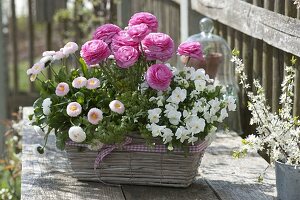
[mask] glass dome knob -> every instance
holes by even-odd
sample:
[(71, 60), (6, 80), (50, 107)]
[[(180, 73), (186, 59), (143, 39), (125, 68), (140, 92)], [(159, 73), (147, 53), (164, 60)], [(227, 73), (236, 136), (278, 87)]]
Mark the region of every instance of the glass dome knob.
[(200, 27), (200, 31), (205, 33), (206, 34), (212, 33), (213, 29), (214, 29), (214, 25), (212, 20), (208, 18), (204, 18), (202, 19), (201, 19), (199, 23)]

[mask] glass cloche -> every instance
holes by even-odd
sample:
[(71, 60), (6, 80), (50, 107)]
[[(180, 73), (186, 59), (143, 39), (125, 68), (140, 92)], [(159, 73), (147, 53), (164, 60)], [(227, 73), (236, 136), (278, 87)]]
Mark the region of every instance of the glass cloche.
[(237, 112), (230, 112), (229, 117), (226, 123), (229, 127), (229, 129), (241, 133), (240, 115), (239, 108), (239, 103), (238, 92), (239, 88), (235, 80), (235, 74), (233, 65), (231, 61), (231, 50), (225, 40), (219, 36), (212, 33), (214, 28), (212, 20), (208, 18), (204, 18), (199, 21), (200, 27), (200, 33), (190, 36), (186, 41), (197, 41), (201, 44), (204, 56), (204, 60), (199, 60), (191, 59), (189, 60), (185, 57), (180, 57), (179, 67), (185, 65), (192, 66), (196, 68), (204, 68), (207, 74), (221, 84), (226, 86), (227, 90), (227, 94), (235, 97), (237, 105)]

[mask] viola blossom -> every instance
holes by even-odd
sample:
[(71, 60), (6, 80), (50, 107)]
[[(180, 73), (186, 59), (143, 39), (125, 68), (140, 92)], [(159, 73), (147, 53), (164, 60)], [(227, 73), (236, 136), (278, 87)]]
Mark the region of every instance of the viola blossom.
[(93, 40), (86, 42), (82, 47), (80, 53), (81, 57), (83, 58), (87, 65), (95, 65), (106, 59), (110, 55), (110, 51), (107, 44), (101, 40)]
[(73, 126), (69, 129), (68, 134), (70, 139), (74, 142), (80, 143), (84, 141), (85, 141), (86, 137), (86, 134), (82, 128), (78, 126)]
[(178, 52), (177, 54), (181, 56), (185, 56), (199, 60), (203, 60), (203, 54), (201, 44), (198, 42), (184, 42), (180, 44), (177, 51)]
[(175, 104), (179, 104), (179, 103), (184, 101), (186, 99), (187, 95), (187, 90), (185, 89), (181, 89), (180, 87), (176, 87), (175, 90), (172, 91), (172, 95), (167, 99), (167, 102), (170, 102)]
[(165, 91), (170, 85), (173, 75), (170, 69), (164, 64), (155, 64), (151, 66), (150, 66), (147, 71), (146, 74), (146, 80), (149, 86), (154, 89), (156, 90)]
[(111, 45), (111, 49), (113, 53), (117, 52), (120, 47), (125, 46), (130, 46), (136, 49), (138, 49), (139, 45), (139, 42), (130, 37), (127, 31), (121, 31), (113, 37)]
[(100, 85), (100, 80), (96, 78), (92, 78), (88, 79), (86, 84), (86, 88), (91, 90), (94, 89), (98, 88)]
[(72, 82), (72, 86), (75, 88), (79, 89), (86, 86), (87, 84), (87, 79), (84, 77), (79, 77), (75, 78)]
[(147, 25), (152, 32), (157, 32), (158, 26), (158, 21), (156, 17), (150, 13), (146, 12), (141, 12), (134, 14), (129, 21), (129, 27), (135, 25), (143, 24), (142, 23)]
[(70, 89), (69, 90), (69, 85), (67, 83), (63, 82), (62, 82), (58, 84), (55, 91), (56, 95), (61, 97), (67, 95), (65, 94), (69, 94), (68, 93)]
[(68, 42), (62, 49), (63, 54), (67, 57), (71, 54), (73, 54), (79, 49), (78, 45), (74, 42)]
[(174, 50), (174, 43), (171, 37), (166, 34), (162, 33), (150, 33), (141, 41), (142, 49), (145, 55), (147, 60), (159, 60), (163, 62), (164, 62), (172, 57)]
[(124, 47), (120, 47), (114, 54), (117, 65), (121, 68), (128, 68), (133, 65), (137, 61), (139, 57), (139, 53), (134, 47), (128, 46), (122, 46)]
[(100, 109), (96, 108), (93, 108), (89, 110), (88, 115), (88, 121), (92, 124), (97, 125), (101, 120), (102, 122), (103, 117), (103, 113)]
[(148, 118), (151, 124), (152, 123), (158, 123), (160, 118), (160, 115), (162, 111), (160, 108), (154, 108), (156, 109), (148, 110)]
[(129, 36), (134, 40), (138, 42), (142, 41), (145, 37), (147, 35), (151, 32), (151, 31), (146, 24), (142, 23), (142, 24), (135, 25), (128, 27), (128, 30), (127, 31)]
[(110, 102), (109, 106), (111, 110), (111, 111), (115, 112), (119, 114), (123, 114), (125, 110), (124, 104), (118, 100), (114, 100)]
[(121, 28), (113, 24), (105, 24), (97, 28), (93, 35), (93, 39), (96, 40), (103, 40), (105, 43), (110, 44), (112, 42), (112, 38), (119, 32), (121, 31)]
[(72, 102), (68, 104), (67, 109), (67, 114), (71, 117), (76, 117), (81, 114), (82, 108), (80, 104), (76, 102)]
[(51, 113), (51, 109), (50, 109), (52, 102), (50, 98), (47, 98), (43, 100), (42, 104), (43, 114), (47, 116), (48, 115)]

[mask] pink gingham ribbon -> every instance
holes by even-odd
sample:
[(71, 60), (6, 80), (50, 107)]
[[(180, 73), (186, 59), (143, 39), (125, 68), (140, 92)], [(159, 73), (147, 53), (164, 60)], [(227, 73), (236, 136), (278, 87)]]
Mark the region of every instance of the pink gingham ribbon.
[[(113, 150), (120, 148), (127, 151), (144, 152), (152, 152), (163, 153), (168, 151), (168, 149), (165, 145), (161, 145), (149, 146), (142, 144), (131, 144), (132, 142), (132, 138), (128, 137), (126, 137), (125, 141), (122, 143), (118, 145), (105, 145), (100, 149), (98, 154), (94, 163), (94, 170), (96, 171), (97, 168), (106, 156), (110, 154)], [(191, 153), (195, 153), (204, 151), (209, 145), (209, 140), (205, 140), (203, 141), (197, 145), (195, 145), (189, 146), (189, 152)], [(81, 144), (70, 141), (69, 141), (65, 144), (71, 146), (85, 147), (89, 146), (86, 144)], [(179, 148), (175, 148), (174, 147), (173, 152), (179, 153), (177, 152), (182, 152), (184, 151)]]

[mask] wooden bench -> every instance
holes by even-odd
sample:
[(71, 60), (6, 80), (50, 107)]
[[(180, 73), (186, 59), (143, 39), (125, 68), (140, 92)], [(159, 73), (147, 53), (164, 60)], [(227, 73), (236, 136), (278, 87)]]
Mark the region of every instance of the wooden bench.
[[(80, 182), (71, 176), (72, 169), (71, 169), (65, 152), (56, 149), (54, 135), (50, 136), (48, 145), (44, 155), (38, 155), (35, 151), (37, 144), (43, 144), (43, 137), (37, 134), (31, 126), (25, 126), (23, 132), (22, 178), (21, 189), (22, 191), (21, 200), (54, 200), (67, 199), (78, 200), (83, 199), (96, 200), (147, 200), (163, 199), (182, 200), (184, 199), (191, 200), (195, 199), (200, 200), (268, 200), (275, 199), (275, 177), (273, 168), (268, 168), (263, 184), (257, 182), (257, 178), (262, 171), (267, 167), (268, 163), (257, 154), (252, 154), (244, 159), (237, 160), (232, 158), (232, 151), (238, 147), (241, 139), (235, 134), (218, 134), (216, 139), (207, 150), (199, 169), (199, 175), (191, 186), (187, 188), (173, 188), (124, 185), (120, 187), (114, 187), (108, 186), (95, 182)], [(24, 123), (28, 123), (27, 116), (32, 112), (32, 108), (24, 108)]]

